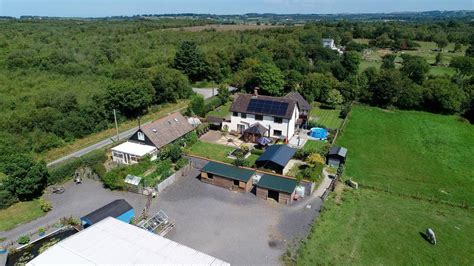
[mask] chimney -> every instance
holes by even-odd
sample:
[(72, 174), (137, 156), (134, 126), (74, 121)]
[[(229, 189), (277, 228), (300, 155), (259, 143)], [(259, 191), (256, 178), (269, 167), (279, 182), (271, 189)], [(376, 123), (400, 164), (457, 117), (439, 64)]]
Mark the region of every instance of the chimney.
[(258, 96), (258, 93), (259, 87), (255, 87), (254, 90), (253, 96)]

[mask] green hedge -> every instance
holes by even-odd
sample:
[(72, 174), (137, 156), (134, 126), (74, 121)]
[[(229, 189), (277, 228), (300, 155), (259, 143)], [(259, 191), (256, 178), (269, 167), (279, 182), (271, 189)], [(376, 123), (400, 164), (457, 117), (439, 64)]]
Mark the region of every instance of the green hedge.
[(101, 178), (105, 173), (105, 169), (102, 164), (106, 161), (106, 155), (104, 150), (95, 150), (81, 157), (68, 160), (60, 164), (49, 169), (48, 185), (50, 185), (62, 182), (70, 178), (72, 178), (77, 168), (82, 166), (86, 166), (91, 167)]

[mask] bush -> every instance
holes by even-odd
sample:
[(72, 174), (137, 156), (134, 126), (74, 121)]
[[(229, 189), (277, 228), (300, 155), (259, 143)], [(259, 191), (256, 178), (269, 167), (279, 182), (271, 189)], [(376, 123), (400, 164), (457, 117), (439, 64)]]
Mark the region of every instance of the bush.
[(43, 212), (49, 212), (53, 207), (51, 202), (42, 198), (39, 201), (40, 207)]
[(306, 159), (307, 164), (312, 168), (315, 167), (320, 164), (324, 164), (325, 163), (325, 159), (318, 153), (311, 153)]
[(11, 193), (7, 190), (0, 190), (0, 209), (4, 209), (7, 208), (19, 200)]
[(188, 160), (185, 158), (183, 157), (181, 158), (177, 161), (175, 165), (175, 169), (177, 170), (181, 169), (188, 164)]
[(212, 97), (206, 101), (204, 109), (206, 114), (211, 111), (224, 104), (221, 98), (217, 97)]
[(260, 149), (253, 149), (251, 150), (251, 154), (253, 154), (259, 156), (263, 154), (264, 152), (264, 150)]
[(30, 242), (30, 237), (27, 235), (23, 235), (19, 237), (17, 241), (18, 244), (23, 245), (24, 245)]
[(42, 235), (43, 234), (46, 232), (46, 229), (42, 227), (41, 226), (38, 230), (38, 234)]
[(345, 105), (344, 105), (341, 110), (340, 113), (339, 117), (343, 119), (345, 119), (350, 112), (352, 108), (353, 107), (349, 104)]
[(104, 150), (95, 150), (81, 157), (65, 161), (65, 162), (53, 167), (49, 171), (48, 185), (52, 185), (72, 178), (74, 174), (76, 169), (82, 166), (87, 166), (93, 169), (101, 178), (105, 173), (105, 168), (101, 169), (98, 165), (104, 163), (106, 159), (106, 155)]
[(309, 128), (318, 127), (325, 128), (324, 125), (321, 124), (314, 120), (309, 120), (307, 123), (307, 127)]

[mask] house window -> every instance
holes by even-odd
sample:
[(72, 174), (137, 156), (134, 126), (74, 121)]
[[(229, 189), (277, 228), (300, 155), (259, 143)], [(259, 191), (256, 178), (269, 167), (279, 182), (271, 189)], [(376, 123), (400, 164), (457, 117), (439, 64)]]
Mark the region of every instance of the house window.
[(257, 115), (256, 113), (255, 117), (255, 121), (256, 120), (262, 121), (263, 119), (263, 115)]
[(233, 116), (238, 116), (238, 112), (233, 112)]
[(140, 132), (138, 132), (138, 140), (144, 141), (145, 139), (144, 133)]
[(274, 136), (281, 136), (282, 135), (282, 131), (280, 130), (274, 130), (273, 133)]
[(274, 122), (277, 123), (281, 124), (283, 120), (282, 119), (281, 117), (274, 117)]
[(241, 118), (246, 118), (246, 116), (247, 118), (246, 113), (241, 113)]

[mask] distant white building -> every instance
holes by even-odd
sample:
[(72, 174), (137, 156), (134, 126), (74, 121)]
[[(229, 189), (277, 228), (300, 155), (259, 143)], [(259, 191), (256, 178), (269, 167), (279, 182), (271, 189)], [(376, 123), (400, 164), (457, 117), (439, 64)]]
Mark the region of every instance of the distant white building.
[(225, 121), (221, 124), (229, 130), (243, 135), (245, 140), (255, 142), (258, 137), (267, 137), (283, 139), (290, 139), (294, 134), (297, 127), (301, 124), (299, 107), (297, 101), (288, 97), (275, 97), (259, 95), (256, 90), (254, 94), (238, 94), (230, 108), (231, 114), (230, 121)]
[(46, 265), (231, 265), (226, 262), (153, 233), (133, 225), (121, 221), (111, 217), (109, 217), (55, 244), (26, 264), (27, 266)]
[(334, 39), (329, 39), (329, 38), (327, 39), (322, 39), (322, 43), (323, 47), (328, 48), (332, 50), (336, 51), (340, 54), (344, 53), (343, 52), (342, 50), (335, 45), (335, 43)]

